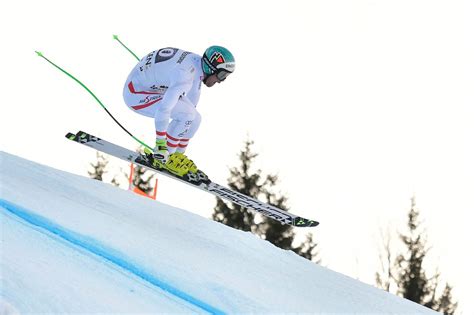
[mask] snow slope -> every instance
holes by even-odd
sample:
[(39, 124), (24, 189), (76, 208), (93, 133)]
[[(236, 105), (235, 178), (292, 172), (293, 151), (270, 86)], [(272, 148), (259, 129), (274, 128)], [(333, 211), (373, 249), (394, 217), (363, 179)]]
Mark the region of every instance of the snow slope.
[(39, 313), (53, 312), (78, 313), (268, 313), (387, 313), (395, 314), (435, 313), (428, 309), (312, 263), (289, 251), (284, 251), (248, 233), (238, 231), (180, 209), (151, 200), (97, 181), (57, 170), (1, 152), (0, 211), (1, 225), (0, 312)]

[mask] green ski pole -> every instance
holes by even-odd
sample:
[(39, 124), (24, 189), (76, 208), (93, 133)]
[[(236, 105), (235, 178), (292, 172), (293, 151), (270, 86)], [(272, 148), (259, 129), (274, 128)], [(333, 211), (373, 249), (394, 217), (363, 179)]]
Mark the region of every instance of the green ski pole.
[(92, 91), (80, 81), (72, 75), (51, 61), (47, 58), (40, 52), (36, 51), (37, 55), (42, 58), (68, 76), (79, 84), (93, 96), (93, 97), (107, 113), (121, 128), (135, 140), (142, 145), (147, 148), (151, 150), (153, 150), (153, 148), (152, 148), (129, 132), (125, 127), (120, 124), (116, 119), (108, 110), (104, 105)]
[(118, 37), (118, 35), (113, 35), (113, 38), (116, 40), (127, 50), (138, 60), (136, 61), (140, 61), (140, 60), (137, 56), (137, 55), (132, 52)]

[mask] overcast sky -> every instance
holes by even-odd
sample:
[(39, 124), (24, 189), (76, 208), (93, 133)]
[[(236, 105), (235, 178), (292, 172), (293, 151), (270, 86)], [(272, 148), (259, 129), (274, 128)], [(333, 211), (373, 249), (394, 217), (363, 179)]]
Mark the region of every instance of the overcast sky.
[[(64, 134), (68, 131), (84, 130), (133, 149), (138, 145), (116, 125), (84, 89), (35, 54), (36, 49), (73, 74), (95, 92), (117, 119), (139, 138), (149, 143), (154, 141), (154, 120), (135, 114), (124, 105), (121, 94), (124, 81), (137, 61), (111, 37), (115, 33), (140, 57), (157, 48), (172, 46), (198, 53), (215, 44), (226, 46), (235, 54), (237, 71), (225, 82), (212, 88), (204, 87), (198, 109), (204, 118), (201, 127), (187, 152), (215, 181), (225, 184), (229, 167), (236, 165), (238, 153), (247, 135), (256, 142), (254, 148), (259, 154), (256, 165), (268, 173), (277, 173), (281, 181), (279, 188), (288, 196), (292, 212), (322, 222), (313, 232), (320, 245), (323, 264), (332, 269), (372, 284), (379, 265), (377, 243), (380, 229), (403, 230), (412, 197), (415, 193), (431, 246), (430, 268), (439, 267), (444, 279), (452, 284), (463, 310), (474, 312), (474, 305), (468, 291), (473, 280), (473, 251), (465, 248), (474, 242), (471, 219), (474, 211), (474, 92), (474, 7), (472, 1), (314, 1), (45, 1), (11, 1), (1, 10), (2, 58), (1, 150), (77, 174), (86, 175), (88, 163), (94, 160), (96, 152), (66, 141)], [(209, 217), (215, 202), (211, 196), (165, 179), (159, 178), (159, 200)], [(111, 161), (111, 173), (128, 166), (123, 163)]]

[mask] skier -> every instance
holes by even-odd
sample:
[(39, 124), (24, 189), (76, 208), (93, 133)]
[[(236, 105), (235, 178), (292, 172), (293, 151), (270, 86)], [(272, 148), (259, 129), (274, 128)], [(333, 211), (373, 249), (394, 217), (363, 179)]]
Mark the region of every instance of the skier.
[(164, 48), (153, 51), (146, 56), (133, 68), (126, 81), (123, 92), (124, 101), (128, 107), (137, 113), (145, 116), (154, 118), (156, 134), (156, 145), (152, 153), (154, 166), (166, 169), (172, 173), (181, 176), (185, 175), (189, 171), (195, 173), (197, 169), (193, 162), (184, 155), (187, 145), (198, 129), (201, 121), (201, 116), (196, 109), (200, 95), (202, 83), (210, 87), (225, 80), (228, 75), (234, 71), (235, 65), (235, 59), (228, 49), (220, 46), (211, 46), (205, 50), (203, 56), (176, 48)]

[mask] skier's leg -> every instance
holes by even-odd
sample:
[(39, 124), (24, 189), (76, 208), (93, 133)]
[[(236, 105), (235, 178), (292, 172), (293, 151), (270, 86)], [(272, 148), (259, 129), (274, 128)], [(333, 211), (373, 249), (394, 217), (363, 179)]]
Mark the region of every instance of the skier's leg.
[(171, 154), (175, 152), (179, 145), (182, 139), (188, 139), (188, 134), (191, 129), (197, 114), (196, 110), (194, 106), (186, 97), (182, 97), (177, 104), (173, 109), (171, 115), (172, 120), (168, 128), (167, 133), (168, 145), (168, 149)]
[(190, 140), (191, 140), (197, 131), (200, 125), (201, 121), (201, 115), (196, 111), (194, 118), (189, 129), (184, 138), (181, 138), (177, 148), (176, 152), (183, 153), (185, 152)]
[[(169, 160), (166, 166), (171, 171), (176, 174), (185, 174), (189, 171), (195, 174), (198, 170), (196, 165), (183, 154), (177, 150), (183, 138), (186, 143), (188, 140), (187, 136), (193, 125), (197, 114), (195, 107), (186, 97), (182, 97), (172, 111), (171, 116), (172, 120), (170, 124), (166, 135), (167, 139), (168, 152), (170, 153)], [(196, 130), (192, 130), (193, 134)]]

